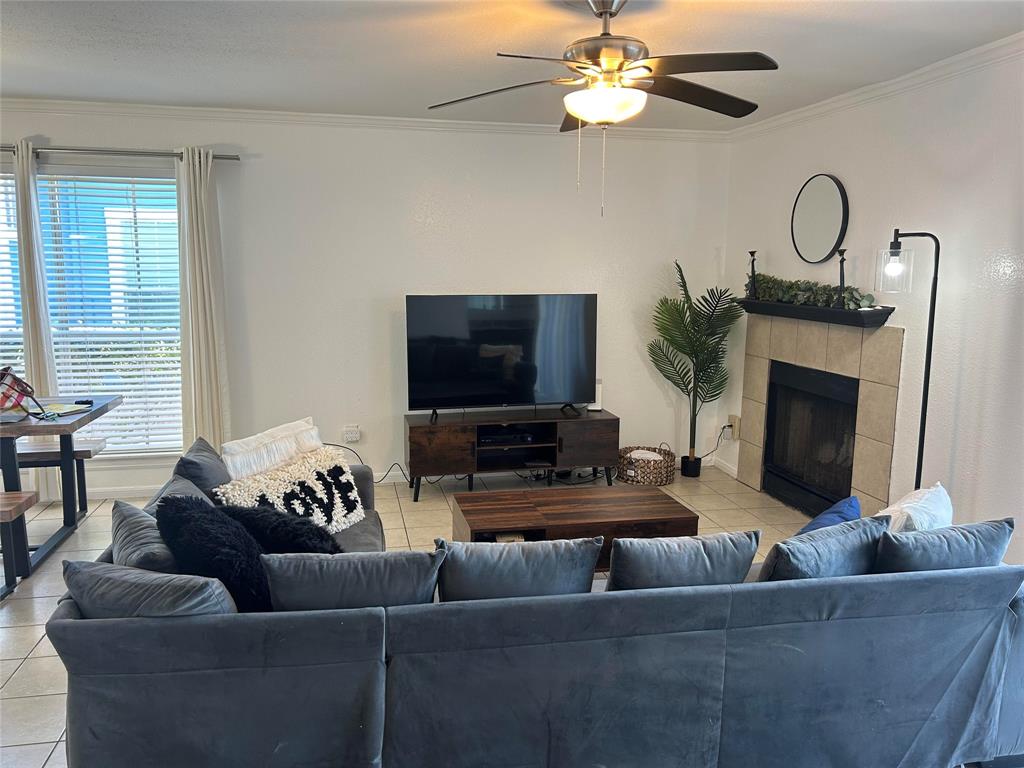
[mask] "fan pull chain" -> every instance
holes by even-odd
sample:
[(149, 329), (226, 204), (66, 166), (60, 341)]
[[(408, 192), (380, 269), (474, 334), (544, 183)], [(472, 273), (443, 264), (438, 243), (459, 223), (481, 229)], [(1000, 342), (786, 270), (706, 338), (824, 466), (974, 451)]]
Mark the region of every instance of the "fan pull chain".
[(581, 153), (582, 131), (582, 119), (578, 117), (578, 128), (577, 135), (578, 139), (577, 158), (577, 193), (581, 192)]
[(605, 194), (606, 148), (607, 127), (602, 125), (602, 152), (601, 175), (601, 217), (604, 218), (605, 204)]

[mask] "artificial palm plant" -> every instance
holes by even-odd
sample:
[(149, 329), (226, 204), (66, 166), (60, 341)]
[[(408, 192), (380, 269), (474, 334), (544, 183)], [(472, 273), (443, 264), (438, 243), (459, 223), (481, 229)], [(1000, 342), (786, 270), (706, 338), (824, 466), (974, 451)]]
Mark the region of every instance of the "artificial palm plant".
[(716, 400), (724, 393), (728, 380), (728, 371), (725, 365), (727, 335), (743, 311), (729, 290), (713, 287), (695, 299), (691, 296), (681, 266), (675, 262), (680, 298), (661, 297), (654, 309), (653, 323), (659, 337), (648, 344), (648, 351), (651, 361), (661, 374), (688, 398), (690, 409), (689, 440), (689, 455), (681, 461), (683, 475), (700, 476), (700, 460), (696, 455), (696, 433), (697, 417), (705, 404)]

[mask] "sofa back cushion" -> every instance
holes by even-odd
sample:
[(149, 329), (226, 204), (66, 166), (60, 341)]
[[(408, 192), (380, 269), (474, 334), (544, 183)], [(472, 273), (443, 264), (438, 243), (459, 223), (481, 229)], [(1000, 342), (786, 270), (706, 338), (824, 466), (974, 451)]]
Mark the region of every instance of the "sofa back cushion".
[(878, 543), (889, 522), (888, 517), (869, 517), (842, 523), (792, 537), (774, 545), (765, 559), (759, 577), (759, 581), (770, 581), (869, 574), (874, 572)]
[(173, 554), (161, 537), (155, 517), (151, 514), (128, 503), (119, 500), (114, 503), (112, 514), (112, 559), (114, 564), (166, 573), (176, 573), (178, 569)]
[(189, 575), (168, 574), (104, 563), (63, 561), (64, 580), (83, 617), (89, 619), (179, 617), (236, 613), (236, 607), (230, 595), (222, 583), (215, 579)]
[(317, 610), (399, 606), (432, 602), (440, 567), (446, 556), (446, 550), (439, 549), (434, 552), (389, 552), (329, 554), (269, 554), (261, 556), (270, 587), (272, 607), (277, 611)]
[(550, 595), (590, 592), (596, 563), (603, 543), (603, 537), (565, 540), (507, 543), (479, 543), (451, 542), (438, 538), (435, 545), (448, 551), (439, 576), (439, 597), (442, 602), (463, 600)]
[(190, 480), (174, 473), (169, 480), (164, 484), (143, 508), (148, 514), (155, 515), (156, 509), (161, 499), (167, 496), (187, 496), (204, 499), (210, 506), (214, 506), (207, 494)]
[(940, 528), (932, 530), (920, 530), (898, 533), (884, 532), (879, 542), (876, 566), (878, 572), (885, 573), (999, 566), (1004, 556), (1014, 529), (1014, 518), (1000, 520)]
[(213, 489), (232, 480), (226, 465), (215, 449), (204, 439), (199, 437), (189, 449), (177, 462), (173, 473), (190, 481), (197, 487), (210, 499), (216, 501)]
[(158, 506), (156, 517), (160, 534), (174, 555), (180, 572), (219, 579), (228, 589), (240, 612), (271, 611), (270, 595), (266, 575), (260, 562), (261, 548), (241, 524), (224, 514), (221, 510), (195, 498), (171, 496), (163, 499)]
[(653, 538), (617, 538), (612, 543), (607, 591), (741, 583), (749, 572), (760, 538), (760, 531), (709, 534), (704, 536)]

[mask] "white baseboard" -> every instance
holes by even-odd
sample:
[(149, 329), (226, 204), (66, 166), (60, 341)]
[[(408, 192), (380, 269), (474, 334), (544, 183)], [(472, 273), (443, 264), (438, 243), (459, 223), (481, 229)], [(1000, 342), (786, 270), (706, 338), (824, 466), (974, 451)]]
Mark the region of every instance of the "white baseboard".
[(734, 478), (737, 478), (737, 466), (727, 463), (724, 459), (713, 457), (710, 465), (722, 470), (724, 472)]

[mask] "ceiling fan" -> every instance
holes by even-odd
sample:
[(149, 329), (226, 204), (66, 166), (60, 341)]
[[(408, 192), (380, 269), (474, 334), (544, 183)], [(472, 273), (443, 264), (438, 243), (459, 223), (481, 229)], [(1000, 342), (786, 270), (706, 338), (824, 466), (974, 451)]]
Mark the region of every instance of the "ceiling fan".
[(627, 0), (586, 0), (591, 10), (602, 22), (602, 34), (577, 40), (566, 48), (562, 58), (503, 53), (496, 53), (500, 57), (547, 61), (562, 64), (571, 70), (571, 76), (520, 83), (432, 105), (428, 109), (437, 109), (517, 89), (546, 84), (583, 87), (564, 95), (566, 113), (560, 128), (562, 132), (575, 130), (589, 124), (607, 126), (630, 118), (642, 112), (649, 94), (683, 102), (735, 118), (745, 117), (758, 108), (755, 103), (670, 75), (717, 71), (776, 70), (779, 66), (771, 57), (759, 52), (695, 53), (651, 57), (645, 43), (637, 38), (610, 33), (611, 20), (621, 11)]

